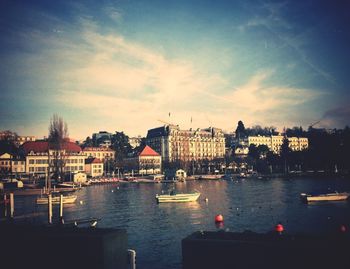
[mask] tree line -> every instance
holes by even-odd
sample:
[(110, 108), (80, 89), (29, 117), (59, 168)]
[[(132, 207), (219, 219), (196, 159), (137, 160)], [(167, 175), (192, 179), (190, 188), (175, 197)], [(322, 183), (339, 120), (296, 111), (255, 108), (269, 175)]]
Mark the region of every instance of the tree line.
[[(350, 129), (347, 125), (344, 129), (336, 129), (328, 130), (309, 127), (307, 131), (300, 127), (287, 128), (284, 132), (287, 137), (307, 137), (309, 142), (309, 147), (302, 151), (293, 151), (289, 148), (288, 141), (285, 137), (279, 154), (272, 153), (267, 146), (263, 145), (258, 146), (252, 145), (249, 146), (249, 153), (246, 159), (247, 163), (253, 166), (258, 172), (265, 173), (277, 172), (284, 173), (292, 171), (323, 171), (329, 173), (341, 173), (348, 174), (350, 170)], [(236, 140), (243, 139), (250, 135), (274, 135), (276, 128), (272, 127), (264, 127), (257, 126), (250, 128), (244, 128), (244, 123), (239, 121), (236, 130)], [(233, 158), (241, 163), (242, 159)]]

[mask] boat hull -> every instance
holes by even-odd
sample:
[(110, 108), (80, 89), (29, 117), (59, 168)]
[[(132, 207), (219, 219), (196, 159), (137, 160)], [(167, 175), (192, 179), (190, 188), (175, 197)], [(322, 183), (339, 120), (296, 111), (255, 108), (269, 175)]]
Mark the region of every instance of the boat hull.
[(191, 202), (195, 201), (199, 198), (200, 194), (201, 193), (192, 193), (190, 194), (185, 194), (167, 195), (156, 195), (156, 199), (158, 203), (176, 203), (187, 202)]
[[(75, 203), (74, 202), (76, 201), (77, 197), (76, 195), (72, 195), (68, 196), (63, 196), (63, 204)], [(36, 201), (37, 204), (48, 204), (48, 198), (46, 197), (38, 197)], [(60, 197), (52, 197), (52, 203), (55, 204), (59, 204), (60, 202)]]
[(314, 196), (310, 195), (307, 195), (303, 194), (302, 197), (304, 199), (308, 202), (328, 201), (343, 201), (348, 199), (350, 195), (350, 193), (332, 193), (328, 194), (323, 194)]

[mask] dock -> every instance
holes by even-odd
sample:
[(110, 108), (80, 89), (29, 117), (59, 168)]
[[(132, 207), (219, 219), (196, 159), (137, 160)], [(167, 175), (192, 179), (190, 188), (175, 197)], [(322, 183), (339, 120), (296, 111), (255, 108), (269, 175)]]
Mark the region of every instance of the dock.
[(128, 269), (128, 264), (127, 234), (125, 229), (61, 227), (55, 226), (41, 226), (8, 224), (0, 224), (0, 235), (2, 242), (0, 249), (2, 258), (1, 264), (14, 269), (26, 268), (47, 269), (75, 269), (79, 268), (90, 269), (113, 269), (117, 268), (122, 269)]
[(350, 260), (348, 252), (350, 248), (350, 236), (346, 233), (320, 236), (302, 235), (293, 235), (277, 234), (277, 232), (262, 234), (251, 232), (236, 233), (221, 231), (216, 232), (195, 232), (182, 240), (183, 269), (194, 269), (225, 268), (248, 269), (264, 268), (275, 269), (289, 269), (302, 268), (311, 269), (350, 268)]

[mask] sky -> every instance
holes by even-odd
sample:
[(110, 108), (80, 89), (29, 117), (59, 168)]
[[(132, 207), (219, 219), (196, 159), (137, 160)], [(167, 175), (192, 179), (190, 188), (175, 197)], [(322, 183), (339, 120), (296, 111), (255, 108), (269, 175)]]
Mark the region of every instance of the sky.
[(99, 131), (122, 131), (130, 136), (146, 135), (148, 129), (161, 126), (165, 123), (178, 124), (182, 129), (216, 127), (228, 132), (234, 131), (240, 119), (247, 127), (255, 125), (274, 126), (281, 130), (285, 127), (301, 126), (305, 128), (320, 120), (315, 127), (342, 128), (350, 124), (350, 93), (349, 88), (350, 66), (350, 1), (339, 1), (266, 1), (262, 0), (246, 1), (167, 0), (69, 1), (58, 1), (4, 0), (0, 4), (0, 130), (11, 130), (23, 135), (47, 136), (50, 119), (56, 113), (67, 122), (70, 136), (75, 139), (83, 139)]

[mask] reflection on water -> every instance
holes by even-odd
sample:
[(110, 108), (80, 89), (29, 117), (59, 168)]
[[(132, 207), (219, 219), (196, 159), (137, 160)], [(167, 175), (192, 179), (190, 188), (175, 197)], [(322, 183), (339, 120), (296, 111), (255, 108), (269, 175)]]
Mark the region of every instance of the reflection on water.
[[(232, 181), (191, 181), (184, 183), (164, 184), (120, 183), (119, 184), (91, 186), (77, 192), (78, 197), (76, 205), (65, 206), (64, 211), (65, 220), (69, 220), (92, 217), (101, 218), (98, 227), (118, 227), (127, 229), (129, 246), (137, 251), (138, 268), (181, 268), (181, 239), (198, 230), (214, 230), (221, 229), (233, 231), (242, 231), (249, 230), (257, 232), (267, 232), (272, 230), (277, 223), (281, 222), (288, 233), (324, 233), (333, 231), (341, 224), (350, 225), (350, 210), (349, 202), (343, 202), (315, 204), (305, 204), (300, 201), (299, 196), (301, 192), (325, 192), (329, 189), (341, 191), (350, 191), (350, 180), (328, 179), (303, 179), (291, 180), (285, 179), (277, 179), (265, 180), (251, 179)], [(47, 207), (35, 205), (35, 197), (19, 197), (15, 199), (16, 215), (28, 214), (38, 223), (46, 220), (46, 213)], [(184, 203), (168, 203), (156, 204), (155, 195), (175, 187), (178, 192), (192, 192), (197, 189), (202, 194), (196, 202)], [(223, 214), (224, 221), (218, 228), (215, 224), (214, 219), (217, 214)], [(58, 219), (58, 207), (54, 207), (54, 219)]]

